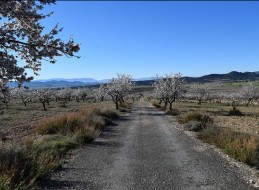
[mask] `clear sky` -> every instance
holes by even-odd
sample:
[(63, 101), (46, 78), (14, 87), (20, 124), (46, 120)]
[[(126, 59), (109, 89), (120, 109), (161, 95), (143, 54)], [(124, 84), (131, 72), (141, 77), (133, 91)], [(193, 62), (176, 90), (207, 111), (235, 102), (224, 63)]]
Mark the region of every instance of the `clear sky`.
[(180, 2), (176, 1), (144, 1), (140, 2), (134, 1), (115, 1), (111, 2), (99, 1), (57, 1), (56, 5), (52, 5), (45, 8), (45, 12), (54, 11), (54, 14), (43, 22), (47, 29), (53, 28), (57, 22), (64, 29), (60, 37), (67, 41), (72, 34), (75, 41), (81, 43), (80, 59), (73, 58), (69, 60), (65, 57), (59, 58), (55, 65), (44, 62), (40, 75), (34, 79), (61, 78), (86, 78), (105, 79), (113, 77), (118, 73), (129, 74), (136, 78), (155, 76), (181, 72), (184, 76), (199, 76), (214, 73), (226, 73), (234, 70), (242, 72), (247, 71), (259, 71), (259, 2), (249, 2), (199, 1), (195, 2), (189, 1)]

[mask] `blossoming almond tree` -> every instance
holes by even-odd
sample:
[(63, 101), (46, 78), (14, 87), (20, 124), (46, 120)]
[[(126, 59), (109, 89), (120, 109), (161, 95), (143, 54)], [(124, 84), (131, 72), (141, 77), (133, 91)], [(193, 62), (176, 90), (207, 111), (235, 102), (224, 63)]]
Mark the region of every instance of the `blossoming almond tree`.
[(124, 98), (133, 90), (134, 84), (130, 75), (121, 74), (117, 74), (117, 78), (114, 78), (110, 80), (107, 86), (108, 88), (108, 92), (107, 94), (111, 96), (112, 100), (115, 104), (116, 105), (116, 109), (119, 109), (119, 104), (121, 104), (125, 101)]
[[(0, 89), (4, 89), (7, 83), (14, 80), (20, 85), (25, 81), (29, 81), (34, 78), (27, 76), (26, 69), (30, 69), (37, 75), (39, 70), (41, 69), (42, 60), (52, 63), (56, 62), (55, 57), (65, 55), (68, 57), (78, 57), (74, 53), (79, 51), (80, 47), (72, 38), (67, 42), (62, 41), (60, 38), (57, 38), (58, 33), (63, 30), (57, 25), (47, 33), (44, 33), (44, 26), (39, 22), (49, 16), (53, 13), (46, 14), (40, 13), (45, 5), (54, 4), (56, 0), (19, 0), (21, 1), (13, 0), (8, 0), (0, 2), (0, 22), (1, 26), (0, 31)], [(17, 62), (22, 60), (24, 62), (23, 66), (18, 66)]]
[(155, 92), (157, 97), (165, 102), (165, 108), (169, 103), (169, 109), (172, 110), (172, 106), (173, 102), (175, 102), (177, 98), (181, 98), (180, 97), (185, 91), (185, 82), (180, 73), (173, 75), (166, 75), (164, 78), (159, 76), (153, 85), (155, 88)]

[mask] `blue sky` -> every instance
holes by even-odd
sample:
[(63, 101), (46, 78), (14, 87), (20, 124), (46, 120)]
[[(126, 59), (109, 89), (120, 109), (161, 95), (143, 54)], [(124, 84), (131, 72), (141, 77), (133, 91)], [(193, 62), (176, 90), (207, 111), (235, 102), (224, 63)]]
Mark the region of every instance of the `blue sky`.
[(199, 76), (214, 73), (226, 73), (234, 70), (242, 72), (247, 71), (259, 71), (259, 2), (238, 2), (210, 1), (206, 2), (178, 1), (163, 2), (159, 1), (127, 1), (123, 2), (117, 1), (110, 2), (102, 1), (57, 1), (56, 5), (52, 5), (45, 8), (45, 12), (54, 11), (54, 14), (43, 22), (47, 29), (53, 28), (57, 22), (64, 29), (60, 37), (67, 41), (72, 34), (75, 40), (81, 44), (80, 59), (73, 58), (69, 60), (65, 57), (59, 58), (56, 64), (43, 63), (41, 74), (34, 79), (61, 78), (86, 78), (105, 79), (114, 77), (118, 73), (129, 74), (136, 78), (155, 76), (181, 72), (184, 76)]

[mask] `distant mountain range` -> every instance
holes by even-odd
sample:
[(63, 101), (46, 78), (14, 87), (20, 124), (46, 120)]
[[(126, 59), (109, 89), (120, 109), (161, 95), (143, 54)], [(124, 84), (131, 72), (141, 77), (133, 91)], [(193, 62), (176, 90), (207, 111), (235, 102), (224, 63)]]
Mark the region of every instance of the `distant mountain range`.
[[(53, 79), (48, 79), (34, 80), (29, 83), (24, 83), (24, 86), (26, 86), (30, 88), (57, 88), (68, 87), (89, 86), (96, 86), (103, 83), (108, 83), (109, 79), (98, 80), (91, 78), (75, 78), (71, 79), (57, 78), (51, 78)], [(209, 82), (225, 82), (251, 80), (259, 80), (259, 71), (253, 72), (247, 72), (241, 73), (243, 72), (232, 71), (232, 72), (225, 74), (212, 74), (206, 75), (199, 77), (183, 77), (188, 83), (194, 82), (204, 83)], [(151, 85), (157, 77), (150, 77), (148, 78), (144, 78), (134, 79), (136, 85)], [(17, 86), (17, 82), (8, 83), (10, 87), (14, 87)]]
[(184, 77), (187, 82), (218, 82), (216, 81), (223, 82), (240, 81), (240, 80), (244, 81), (245, 80), (259, 80), (259, 71), (253, 72), (247, 72), (241, 73), (243, 72), (232, 71), (232, 72), (225, 74), (212, 74), (206, 75), (199, 77)]

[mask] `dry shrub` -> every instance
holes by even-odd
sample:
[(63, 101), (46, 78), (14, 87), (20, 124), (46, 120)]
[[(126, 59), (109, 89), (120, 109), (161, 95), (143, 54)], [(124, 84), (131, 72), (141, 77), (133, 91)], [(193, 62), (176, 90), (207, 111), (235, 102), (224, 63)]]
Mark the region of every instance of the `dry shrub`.
[[(35, 128), (38, 133), (43, 135), (48, 134), (58, 134), (66, 136), (72, 136), (75, 134), (81, 134), (81, 136), (87, 136), (88, 139), (94, 138), (95, 136), (89, 137), (97, 133), (91, 131), (94, 129), (99, 130), (108, 124), (111, 124), (111, 120), (118, 118), (118, 114), (110, 108), (106, 106), (101, 106), (93, 105), (74, 113), (69, 113), (60, 115), (55, 117), (47, 118), (43, 119), (37, 127)], [(84, 135), (81, 133), (90, 133)]]
[(228, 115), (231, 116), (242, 116), (243, 115), (239, 109), (232, 109), (228, 111)]
[(167, 115), (178, 116), (181, 114), (179, 110), (177, 109), (173, 109), (171, 110), (167, 110), (166, 113)]
[(130, 109), (131, 108), (133, 103), (128, 101), (125, 101), (120, 103), (120, 108), (125, 109)]
[(216, 127), (214, 128), (209, 128), (205, 130), (200, 133), (199, 138), (211, 144), (213, 144), (217, 146), (222, 149), (225, 153), (236, 159), (249, 165), (259, 167), (259, 139), (257, 136), (249, 134), (238, 132), (228, 128), (222, 128)]
[(158, 101), (152, 101), (152, 105), (156, 107), (157, 108), (161, 108), (161, 106)]
[(186, 125), (183, 126), (188, 130), (197, 132), (209, 128), (214, 127), (214, 123), (213, 118), (207, 115), (195, 112), (191, 113), (190, 113), (182, 115), (178, 117), (178, 122)]

